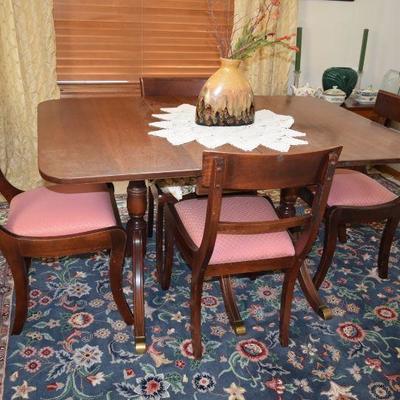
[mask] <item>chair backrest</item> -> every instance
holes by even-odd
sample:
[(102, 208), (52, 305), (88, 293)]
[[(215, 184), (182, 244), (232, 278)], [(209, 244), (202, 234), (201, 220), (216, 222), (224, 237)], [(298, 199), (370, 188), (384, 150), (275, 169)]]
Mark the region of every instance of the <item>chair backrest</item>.
[(204, 77), (143, 77), (140, 79), (141, 89), (141, 96), (175, 96), (194, 97), (198, 96), (201, 90), (208, 78)]
[[(295, 245), (296, 256), (302, 257), (309, 252), (318, 232), (319, 226), (323, 217), (336, 165), (341, 151), (341, 147), (337, 147), (314, 152), (298, 154), (272, 155), (215, 152), (207, 151), (203, 153), (203, 164), (202, 175), (199, 181), (199, 193), (208, 192), (208, 202), (205, 228), (200, 249), (201, 258), (207, 263), (212, 254), (218, 232), (225, 234), (254, 234), (284, 231), (296, 227), (302, 227), (303, 231)], [(314, 186), (316, 190), (310, 213), (306, 215), (270, 221), (248, 222), (229, 222), (220, 220), (223, 190), (254, 190), (300, 188), (305, 186)]]
[(388, 126), (390, 122), (394, 121), (396, 122), (400, 122), (400, 96), (392, 93), (380, 90), (377, 97), (375, 105), (375, 110), (383, 120), (384, 125)]

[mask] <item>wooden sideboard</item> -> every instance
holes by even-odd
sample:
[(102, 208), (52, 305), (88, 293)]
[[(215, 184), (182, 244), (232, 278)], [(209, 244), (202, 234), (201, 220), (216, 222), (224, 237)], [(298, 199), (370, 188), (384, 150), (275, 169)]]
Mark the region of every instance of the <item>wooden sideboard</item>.
[(374, 104), (369, 104), (367, 105), (356, 102), (354, 98), (349, 97), (342, 106), (343, 107), (348, 110), (364, 117), (373, 121), (378, 122), (379, 122), (379, 116), (374, 110)]

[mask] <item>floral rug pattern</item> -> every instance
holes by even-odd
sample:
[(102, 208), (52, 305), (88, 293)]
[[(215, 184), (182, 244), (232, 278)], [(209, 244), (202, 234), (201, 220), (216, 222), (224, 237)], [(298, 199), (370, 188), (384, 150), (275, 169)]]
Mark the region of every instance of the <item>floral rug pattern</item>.
[[(338, 244), (332, 268), (320, 291), (335, 316), (331, 321), (322, 321), (311, 310), (298, 287), (295, 294), (290, 334), (291, 340), (288, 348), (281, 348), (278, 340), (281, 276), (277, 274), (267, 274), (253, 281), (245, 277), (233, 279), (237, 300), (247, 328), (246, 336), (236, 337), (230, 327), (217, 282), (205, 282), (203, 295), (202, 326), (204, 353), (202, 361), (193, 360), (189, 329), (190, 272), (178, 253), (175, 257), (173, 280), (169, 291), (162, 291), (155, 279), (155, 257), (154, 240), (149, 242), (145, 277), (146, 321), (148, 352), (144, 355), (134, 354), (132, 328), (125, 325), (117, 311), (111, 295), (108, 278), (108, 257), (106, 253), (77, 257), (34, 260), (29, 277), (30, 289), (29, 316), (22, 335), (9, 338), (4, 385), (4, 399), (52, 399), (56, 400), (89, 399), (142, 399), (151, 400), (174, 399), (225, 399), (230, 400), (261, 399), (393, 400), (400, 397), (400, 229), (397, 234), (390, 258), (390, 280), (380, 280), (375, 268), (382, 225), (350, 228), (348, 244)], [(321, 245), (319, 240), (315, 245), (308, 262), (313, 270), (319, 261)], [(125, 293), (131, 299), (132, 293), (129, 284), (132, 274), (127, 259), (125, 271)], [(400, 188), (388, 180), (378, 177), (391, 190), (400, 192)], [(6, 322), (0, 327), (3, 340), (8, 329)], [(7, 292), (10, 286), (0, 281), (0, 290)], [(124, 200), (121, 196), (118, 201), (125, 217)], [(0, 342), (0, 358), (6, 351), (5, 344)], [(1, 303), (5, 316), (9, 305)], [(1, 258), (0, 267), (5, 268)]]

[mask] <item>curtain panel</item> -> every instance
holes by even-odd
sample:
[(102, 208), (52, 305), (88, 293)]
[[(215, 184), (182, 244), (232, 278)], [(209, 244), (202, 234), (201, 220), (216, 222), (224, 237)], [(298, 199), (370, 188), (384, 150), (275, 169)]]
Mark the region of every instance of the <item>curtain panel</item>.
[[(280, 46), (262, 48), (251, 58), (242, 64), (242, 68), (249, 80), (253, 88), (254, 93), (258, 95), (286, 95), (288, 86), (289, 71), (294, 58), (294, 53)], [(271, 31), (276, 32), (277, 37), (297, 32), (298, 0), (280, 0), (279, 17), (271, 20)], [(256, 14), (260, 0), (235, 0), (235, 21), (241, 21)], [(236, 35), (240, 33), (240, 29), (232, 40), (235, 41)]]
[(0, 0), (0, 167), (12, 184), (23, 189), (27, 189), (37, 186), (41, 181), (37, 165), (37, 105), (42, 101), (59, 97), (59, 90), (56, 82), (55, 43), (53, 16), (52, 10), (53, 4), (52, 0)]

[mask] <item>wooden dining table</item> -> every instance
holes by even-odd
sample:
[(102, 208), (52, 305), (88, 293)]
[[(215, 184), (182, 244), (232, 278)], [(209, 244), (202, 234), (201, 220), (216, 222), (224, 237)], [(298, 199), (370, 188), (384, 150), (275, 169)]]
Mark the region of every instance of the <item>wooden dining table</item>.
[[(134, 323), (135, 346), (137, 353), (146, 351), (144, 300), (144, 262), (147, 224), (144, 218), (147, 206), (147, 191), (145, 180), (176, 177), (195, 177), (201, 174), (202, 151), (206, 149), (196, 141), (174, 147), (166, 139), (149, 135), (149, 122), (154, 121), (152, 114), (159, 113), (161, 107), (170, 107), (186, 103), (195, 104), (196, 98), (171, 97), (113, 97), (65, 98), (43, 102), (38, 106), (38, 161), (40, 173), (45, 180), (57, 183), (102, 183), (129, 180), (127, 191), (127, 207), (130, 218), (127, 229), (133, 271)], [(255, 98), (256, 109), (268, 109), (280, 114), (292, 115), (295, 121), (293, 129), (305, 132), (308, 145), (292, 146), (289, 153), (306, 152), (339, 145), (343, 146), (339, 166), (356, 167), (400, 162), (400, 134), (346, 110), (318, 99), (309, 97), (272, 96)], [(331, 318), (331, 312), (317, 293), (306, 264), (302, 267), (299, 279), (303, 292), (311, 307), (324, 319)], [(280, 210), (283, 216), (294, 215), (297, 191), (293, 189), (282, 190)], [(278, 154), (273, 150), (259, 145), (253, 153)], [(219, 151), (242, 152), (229, 144), (218, 148)]]

